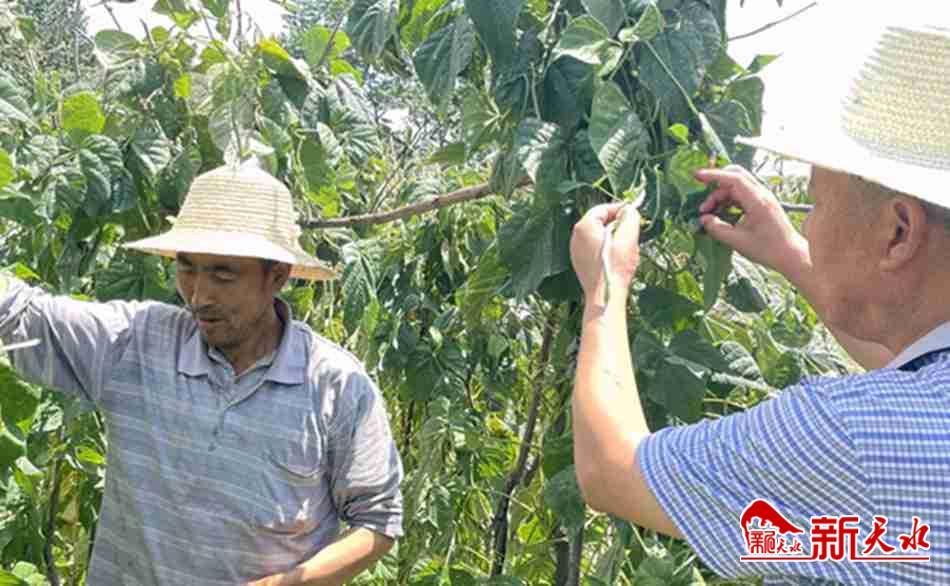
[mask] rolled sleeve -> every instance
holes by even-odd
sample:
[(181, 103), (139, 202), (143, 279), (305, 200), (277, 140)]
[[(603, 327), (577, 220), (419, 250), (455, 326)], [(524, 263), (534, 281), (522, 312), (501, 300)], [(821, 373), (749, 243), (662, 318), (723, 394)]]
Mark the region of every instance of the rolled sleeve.
[[(665, 429), (648, 437), (638, 448), (637, 459), (650, 490), (702, 560), (721, 576), (799, 577), (794, 583), (811, 584), (835, 579), (848, 583), (862, 583), (868, 569), (842, 562), (769, 562), (741, 563), (739, 557), (746, 554), (740, 518), (745, 508), (755, 499), (765, 499), (778, 508), (794, 525), (808, 529), (812, 515), (860, 515), (863, 523), (873, 508), (867, 492), (867, 479), (856, 457), (854, 446), (839, 418), (821, 393), (802, 387), (792, 387), (778, 397), (740, 414), (689, 426)], [(809, 535), (802, 538), (806, 553), (810, 550)]]
[(28, 380), (97, 403), (108, 366), (122, 346), (129, 341), (134, 314), (139, 304), (126, 302), (95, 303), (81, 301), (65, 296), (55, 296), (12, 277), (2, 276), (0, 280), (0, 339), (7, 344), (37, 339), (41, 342), (34, 347), (10, 351), (10, 361), (15, 370)]
[(329, 439), (331, 458), (331, 485), (332, 497), (341, 518), (351, 527), (362, 527), (394, 539), (402, 536), (403, 507), (400, 486), (403, 476), (403, 469), (397, 448), (393, 440), (383, 398), (369, 378), (360, 372), (348, 376), (338, 403)]

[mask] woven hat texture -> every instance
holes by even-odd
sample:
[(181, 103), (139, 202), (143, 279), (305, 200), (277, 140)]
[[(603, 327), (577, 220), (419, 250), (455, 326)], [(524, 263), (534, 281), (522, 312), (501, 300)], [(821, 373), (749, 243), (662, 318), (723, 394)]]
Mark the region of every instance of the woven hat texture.
[(194, 180), (182, 208), (171, 229), (163, 234), (126, 244), (125, 247), (174, 258), (178, 252), (235, 256), (268, 259), (291, 264), (291, 277), (313, 280), (335, 279), (336, 273), (324, 263), (303, 250), (298, 241), (301, 231), (297, 224), (291, 194), (285, 185), (265, 171), (253, 166), (223, 166), (201, 175)]
[(812, 90), (817, 99), (777, 130), (757, 138), (738, 138), (739, 142), (807, 163), (852, 174), (950, 209), (950, 94), (950, 29), (926, 25), (885, 26), (873, 43), (863, 52), (858, 69), (840, 72), (851, 79), (843, 95), (823, 94), (820, 87)]

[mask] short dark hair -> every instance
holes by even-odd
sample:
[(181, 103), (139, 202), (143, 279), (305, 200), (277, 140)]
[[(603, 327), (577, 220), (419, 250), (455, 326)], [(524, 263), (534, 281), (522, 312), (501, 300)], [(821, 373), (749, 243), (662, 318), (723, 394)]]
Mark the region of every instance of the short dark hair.
[(263, 269), (264, 273), (269, 273), (272, 269), (272, 268), (278, 264), (278, 261), (271, 259), (259, 259), (261, 265)]

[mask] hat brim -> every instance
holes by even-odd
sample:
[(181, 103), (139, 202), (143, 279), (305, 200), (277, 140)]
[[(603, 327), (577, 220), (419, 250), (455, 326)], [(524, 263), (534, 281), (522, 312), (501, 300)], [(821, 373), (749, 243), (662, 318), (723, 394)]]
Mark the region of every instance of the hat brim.
[(123, 247), (172, 258), (176, 257), (178, 253), (208, 254), (266, 259), (291, 264), (290, 277), (309, 280), (332, 280), (338, 277), (336, 272), (319, 260), (300, 249), (292, 249), (280, 246), (258, 235), (237, 232), (173, 229), (163, 234), (124, 244)]
[(804, 124), (805, 130), (776, 130), (759, 137), (737, 137), (736, 142), (769, 152), (782, 157), (831, 170), (854, 175), (945, 208), (950, 208), (950, 189), (946, 188), (947, 170), (923, 166), (887, 158), (856, 141), (831, 124), (821, 127)]

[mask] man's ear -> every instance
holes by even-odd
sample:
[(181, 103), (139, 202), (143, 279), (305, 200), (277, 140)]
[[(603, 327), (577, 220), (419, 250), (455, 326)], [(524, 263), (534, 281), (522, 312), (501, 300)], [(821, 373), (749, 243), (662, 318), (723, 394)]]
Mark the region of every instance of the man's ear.
[(910, 197), (898, 196), (889, 200), (882, 206), (883, 224), (883, 232), (886, 238), (884, 254), (880, 264), (881, 269), (890, 272), (901, 269), (914, 259), (922, 248), (927, 239), (930, 227), (926, 211), (922, 203)]

